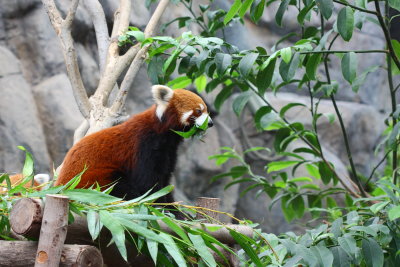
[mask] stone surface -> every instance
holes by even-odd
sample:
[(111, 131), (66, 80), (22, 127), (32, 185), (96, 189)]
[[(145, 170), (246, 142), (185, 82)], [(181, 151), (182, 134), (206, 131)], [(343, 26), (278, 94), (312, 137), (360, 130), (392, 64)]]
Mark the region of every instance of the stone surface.
[(33, 97), (31, 86), (26, 81), (22, 75), (18, 59), (6, 48), (0, 46), (0, 69), (3, 70), (0, 74), (0, 91), (1, 95), (0, 100), (0, 172), (5, 172), (14, 173), (21, 172), (25, 156), (23, 152), (18, 149), (17, 146), (23, 146), (32, 153), (35, 159), (36, 167), (36, 172), (47, 172), (51, 169), (51, 164), (42, 127), (42, 123), (39, 118), (35, 101)]
[(80, 112), (73, 96), (71, 86), (67, 76), (64, 74), (60, 74), (43, 81), (43, 82), (34, 87), (34, 94), (35, 98), (43, 125), (46, 138), (47, 146), (55, 167), (59, 166), (61, 164), (66, 153), (73, 143), (73, 135), (75, 130), (83, 120), (83, 117)]

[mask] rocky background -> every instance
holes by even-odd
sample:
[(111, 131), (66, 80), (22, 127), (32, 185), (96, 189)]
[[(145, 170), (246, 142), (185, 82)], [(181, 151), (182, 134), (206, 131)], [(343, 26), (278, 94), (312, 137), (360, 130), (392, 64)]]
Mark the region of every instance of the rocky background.
[[(36, 173), (49, 173), (61, 163), (65, 154), (71, 146), (75, 128), (81, 123), (82, 117), (74, 101), (57, 37), (39, 0), (0, 0), (0, 172), (16, 173), (21, 171), (25, 154), (16, 147), (22, 145), (33, 153), (36, 163)], [(260, 223), (264, 230), (277, 233), (289, 230), (300, 230), (302, 225), (289, 225), (285, 222), (278, 206), (268, 210), (270, 199), (263, 195), (255, 199), (254, 192), (239, 198), (240, 185), (223, 190), (228, 180), (210, 183), (210, 178), (232, 166), (218, 167), (206, 158), (218, 152), (220, 146), (230, 146), (239, 151), (248, 147), (242, 142), (240, 126), (244, 126), (255, 145), (269, 145), (272, 139), (271, 134), (255, 132), (249, 113), (239, 120), (231, 110), (229, 100), (215, 119), (216, 125), (210, 129), (204, 143), (188, 140), (181, 149), (174, 181), (177, 186), (176, 198), (191, 201), (200, 196), (221, 197), (223, 211), (233, 213), (240, 218), (247, 218)], [(385, 126), (384, 121), (391, 107), (385, 71), (379, 70), (369, 76), (358, 94), (353, 93), (341, 77), (340, 61), (331, 56), (332, 77), (340, 81), (339, 103), (348, 131), (353, 154), (358, 170), (368, 175), (377, 159), (372, 152), (379, 142)], [(257, 26), (247, 20), (245, 25), (234, 25), (226, 30), (227, 41), (236, 45), (241, 49), (249, 49), (258, 46), (269, 48), (287, 32), (297, 29), (295, 10), (290, 10), (285, 16), (284, 29), (275, 26), (273, 9), (268, 9)], [(79, 7), (73, 31), (79, 56), (79, 62), (83, 79), (89, 94), (93, 93), (97, 85), (99, 75), (93, 26), (85, 10)], [(320, 119), (320, 134), (325, 152), (341, 173), (347, 173), (346, 154), (338, 121), (330, 125), (327, 120)], [(382, 31), (374, 23), (366, 23), (361, 31), (355, 32), (351, 43), (337, 42), (333, 49), (384, 49), (384, 43)], [(144, 66), (135, 81), (126, 105), (127, 113), (133, 114), (146, 109), (152, 102), (149, 89), (151, 85)], [(309, 99), (292, 88), (285, 88), (286, 92), (270, 97), (273, 105), (280, 107), (291, 101), (309, 103)], [(134, 0), (131, 23), (140, 28), (144, 28), (152, 11), (145, 8), (144, 1)], [(384, 54), (359, 55), (359, 72), (374, 64), (384, 64)], [(184, 7), (171, 4), (163, 18), (163, 22), (167, 22), (178, 16), (189, 15)], [(290, 120), (298, 120), (308, 125), (310, 121), (307, 110), (293, 110), (289, 115)], [(113, 0), (101, 0), (110, 24), (118, 2)], [(334, 113), (330, 101), (321, 101), (320, 111)], [(213, 5), (224, 8), (229, 8), (229, 0), (219, 0)], [(181, 32), (170, 26), (164, 34), (178, 36)], [(61, 10), (67, 10), (70, 0), (58, 0)], [(254, 166), (261, 171), (266, 162), (253, 159)], [(212, 104), (213, 95), (207, 95), (206, 99)], [(196, 32), (196, 26), (190, 30)]]

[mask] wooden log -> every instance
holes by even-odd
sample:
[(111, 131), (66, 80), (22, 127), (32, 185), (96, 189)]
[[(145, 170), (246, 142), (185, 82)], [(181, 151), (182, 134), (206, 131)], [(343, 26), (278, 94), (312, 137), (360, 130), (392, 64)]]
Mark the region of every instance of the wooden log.
[[(219, 214), (218, 212), (210, 211), (212, 210), (219, 211), (220, 205), (220, 200), (219, 198), (199, 197), (198, 197), (196, 201), (196, 206), (199, 207), (206, 208), (203, 210), (198, 210), (202, 212), (202, 213), (197, 212), (196, 215), (196, 219), (205, 219), (209, 220), (209, 218), (215, 219), (215, 220), (219, 221)], [(206, 216), (202, 215), (205, 214)]]
[(41, 199), (26, 198), (22, 198), (15, 202), (13, 207), (10, 213), (10, 220), (12, 229), (16, 234), (24, 236), (29, 238), (38, 239), (43, 216), (43, 204)]
[[(38, 242), (32, 241), (0, 241), (0, 266), (5, 267), (34, 266), (35, 262), (35, 257), (38, 246)], [(102, 255), (98, 249), (92, 246), (84, 245), (63, 245), (60, 261), (57, 266), (66, 267), (74, 266), (77, 267), (103, 267), (103, 262)]]
[(59, 265), (62, 250), (67, 233), (68, 221), (69, 199), (68, 197), (60, 195), (52, 195), (48, 194), (46, 197), (45, 205), (39, 239), (36, 256), (35, 267), (55, 267)]

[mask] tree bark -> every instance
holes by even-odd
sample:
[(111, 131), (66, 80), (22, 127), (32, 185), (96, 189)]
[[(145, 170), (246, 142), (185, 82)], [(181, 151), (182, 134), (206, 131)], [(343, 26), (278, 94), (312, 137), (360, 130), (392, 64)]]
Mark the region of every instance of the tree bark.
[[(38, 246), (38, 242), (30, 241), (0, 241), (0, 266), (8, 266), (12, 267), (25, 266), (34, 266), (35, 262), (35, 256)], [(60, 261), (57, 266), (66, 267), (74, 266), (79, 267), (89, 266), (94, 267), (103, 267), (103, 262), (102, 255), (98, 249), (92, 246), (84, 245), (63, 245)]]
[(59, 195), (46, 195), (46, 200), (43, 214), (42, 225), (40, 231), (39, 241), (36, 256), (35, 267), (55, 267), (59, 265), (62, 250), (67, 233), (68, 221), (69, 199), (68, 197)]
[(38, 239), (43, 216), (43, 202), (39, 199), (23, 198), (17, 201), (16, 201), (10, 213), (10, 219), (12, 229), (16, 234), (31, 238)]
[(196, 206), (205, 208), (208, 209), (201, 212), (203, 213), (197, 212), (196, 215), (196, 219), (204, 219), (209, 220), (210, 218), (219, 221), (219, 213), (213, 211), (219, 211), (220, 205), (220, 200), (219, 198), (199, 197), (198, 197), (196, 201)]

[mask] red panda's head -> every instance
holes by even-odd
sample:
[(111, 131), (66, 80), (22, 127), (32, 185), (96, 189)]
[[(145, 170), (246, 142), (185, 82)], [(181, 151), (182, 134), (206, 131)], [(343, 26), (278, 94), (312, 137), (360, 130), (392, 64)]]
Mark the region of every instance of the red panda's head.
[(151, 88), (156, 105), (156, 115), (161, 122), (165, 122), (171, 129), (177, 130), (188, 129), (194, 125), (201, 126), (208, 118), (208, 127), (212, 127), (213, 123), (209, 115), (206, 104), (204, 102), (199, 96), (194, 93), (184, 89), (177, 89), (173, 90), (167, 86), (159, 85), (155, 85)]

